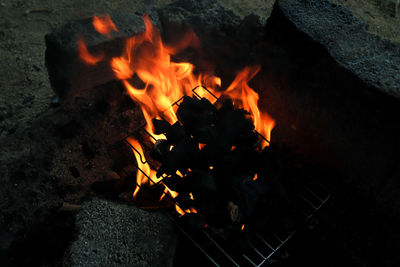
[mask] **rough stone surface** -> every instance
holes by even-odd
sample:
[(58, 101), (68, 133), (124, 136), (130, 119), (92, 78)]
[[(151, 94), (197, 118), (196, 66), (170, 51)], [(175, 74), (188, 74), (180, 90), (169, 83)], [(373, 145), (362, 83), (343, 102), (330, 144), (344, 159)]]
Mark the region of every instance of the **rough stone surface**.
[(351, 11), (339, 5), (333, 3), (327, 0), (278, 0), (275, 5), (275, 13), (279, 13), (292, 23), (294, 24), (297, 29), (311, 37), (314, 41), (319, 43), (324, 46), (332, 57), (341, 65), (356, 75), (367, 84), (393, 96), (400, 97), (400, 44), (392, 42), (367, 32), (365, 24), (354, 16)]
[(206, 33), (211, 34), (214, 32), (218, 32), (218, 34), (229, 34), (230, 31), (234, 31), (238, 26), (240, 22), (240, 18), (231, 11), (223, 8), (217, 1), (207, 0), (198, 1), (194, 0), (179, 0), (159, 10), (159, 16), (164, 27), (179, 25), (182, 26), (188, 26), (194, 29), (198, 33)]
[[(78, 97), (87, 90), (99, 85), (106, 83), (114, 79), (114, 75), (110, 67), (109, 61), (113, 57), (120, 55), (124, 47), (125, 39), (136, 34), (144, 31), (144, 25), (142, 15), (145, 12), (149, 14), (154, 24), (159, 26), (159, 21), (157, 15), (153, 9), (141, 12), (133, 13), (123, 13), (113, 16), (112, 19), (118, 29), (118, 32), (112, 31), (108, 37), (97, 33), (92, 24), (92, 18), (80, 20), (72, 21), (46, 35), (46, 63), (52, 88), (62, 100), (69, 100), (73, 97)], [(95, 65), (88, 66), (80, 59), (77, 49), (77, 42), (79, 38), (83, 38), (87, 47), (89, 52), (96, 56), (102, 53), (106, 56)]]
[(176, 239), (172, 221), (165, 216), (161, 211), (151, 212), (144, 211), (134, 206), (123, 204), (119, 204), (104, 200), (94, 199), (84, 204), (77, 216), (76, 224), (77, 230), (77, 240), (73, 242), (66, 256), (64, 263), (65, 266), (97, 266), (172, 266), (173, 257), (176, 244)]

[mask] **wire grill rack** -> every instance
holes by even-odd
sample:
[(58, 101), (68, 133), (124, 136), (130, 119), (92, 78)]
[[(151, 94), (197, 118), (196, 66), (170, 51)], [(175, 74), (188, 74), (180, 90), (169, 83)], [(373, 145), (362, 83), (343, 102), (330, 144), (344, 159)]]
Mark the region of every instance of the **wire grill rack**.
[[(229, 246), (209, 229), (206, 228), (195, 233), (183, 228), (173, 215), (168, 215), (183, 235), (208, 259), (210, 265), (219, 266), (266, 266), (277, 251), (289, 241), (299, 228), (310, 220), (324, 205), (329, 199), (331, 195), (328, 188), (316, 181), (310, 181), (301, 191), (296, 194), (296, 202), (301, 208), (302, 224), (292, 230), (275, 232), (273, 230), (262, 233), (252, 233), (252, 239), (246, 241), (246, 248), (239, 253), (232, 251)], [(146, 124), (138, 128), (111, 148), (114, 149), (124, 144), (131, 148), (139, 157), (142, 164), (148, 164), (151, 169), (156, 170), (156, 166), (150, 161), (145, 159), (137, 149), (131, 145), (128, 139), (135, 136), (146, 135), (155, 141), (158, 139), (146, 130)], [(192, 90), (194, 96), (200, 99), (205, 94), (219, 102), (219, 100), (211, 91), (204, 87), (198, 86)], [(153, 180), (140, 168), (136, 165), (137, 170), (141, 172), (148, 179), (151, 184), (155, 185), (162, 183), (162, 179), (158, 182)], [(179, 206), (179, 205), (169, 194), (162, 193), (174, 203)], [(178, 107), (183, 99), (183, 97), (172, 104)], [(255, 131), (264, 141), (270, 142), (263, 136)], [(149, 150), (151, 147), (145, 147), (143, 151)], [(162, 207), (155, 203), (155, 206)], [(127, 175), (126, 171), (122, 170)]]

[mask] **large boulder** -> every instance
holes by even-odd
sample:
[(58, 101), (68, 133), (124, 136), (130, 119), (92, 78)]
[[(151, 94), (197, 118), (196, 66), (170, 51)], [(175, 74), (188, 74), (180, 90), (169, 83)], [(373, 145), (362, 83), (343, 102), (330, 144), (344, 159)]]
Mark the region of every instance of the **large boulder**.
[(98, 199), (94, 199), (84, 204), (78, 214), (76, 221), (77, 238), (71, 245), (65, 257), (64, 266), (72, 266), (76, 267), (81, 266), (153, 266), (172, 266), (176, 244), (176, 238), (172, 221), (161, 211), (152, 212), (144, 211), (133, 205), (121, 204), (109, 201)]
[[(96, 86), (104, 84), (116, 78), (110, 66), (110, 61), (112, 57), (120, 56), (125, 46), (125, 40), (130, 37), (144, 31), (144, 23), (142, 17), (142, 13), (148, 13), (153, 23), (158, 26), (160, 25), (157, 14), (153, 9), (135, 13), (122, 13), (111, 18), (119, 32), (113, 31), (108, 35), (102, 35), (95, 30), (92, 24), (92, 18), (83, 19), (69, 22), (61, 27), (46, 35), (45, 39), (46, 43), (46, 48), (45, 59), (51, 85), (53, 89), (63, 102), (69, 102), (78, 97), (84, 97), (93, 93), (92, 89)], [(93, 55), (105, 55), (102, 59), (94, 65), (85, 64), (78, 54), (78, 42), (82, 37), (89, 52)]]
[[(392, 96), (400, 97), (400, 44), (382, 38), (368, 32), (366, 24), (354, 16), (351, 11), (344, 7), (336, 4), (328, 0), (279, 0), (275, 4), (272, 16), (269, 20), (270, 22), (279, 20), (288, 22), (296, 27), (297, 31), (301, 32), (310, 37), (313, 41), (322, 45), (336, 62), (359, 78), (368, 86), (384, 92)], [(286, 23), (281, 23), (279, 32), (283, 34)]]

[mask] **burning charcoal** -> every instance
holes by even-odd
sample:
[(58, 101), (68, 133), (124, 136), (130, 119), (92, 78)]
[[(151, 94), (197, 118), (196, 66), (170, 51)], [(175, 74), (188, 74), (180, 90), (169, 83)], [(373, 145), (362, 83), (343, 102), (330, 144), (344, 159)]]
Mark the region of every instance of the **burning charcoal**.
[(196, 142), (203, 143), (208, 143), (213, 142), (216, 138), (217, 134), (215, 128), (207, 125), (208, 126), (202, 127), (196, 127), (196, 128), (193, 132), (193, 137), (195, 138)]
[(188, 190), (185, 190), (183, 180), (184, 182), (183, 178), (175, 174), (168, 177), (163, 178), (163, 183), (170, 189), (174, 191), (183, 192), (188, 192)]
[(171, 144), (170, 146), (170, 144), (167, 140), (163, 139), (159, 140), (157, 140), (153, 148), (150, 152), (150, 156), (154, 159), (160, 162), (164, 161), (164, 160), (169, 152)]
[(178, 205), (179, 207), (184, 210), (190, 209), (194, 204), (193, 200), (191, 199), (189, 194), (187, 193), (179, 193), (179, 195), (173, 199), (178, 203)]
[(199, 150), (196, 144), (189, 139), (183, 139), (178, 143), (174, 146), (160, 167), (157, 172), (157, 177), (161, 177), (164, 174), (171, 175), (175, 174), (177, 170), (184, 170), (188, 168), (195, 163), (195, 159), (199, 156), (198, 155)]
[(167, 121), (163, 120), (153, 119), (152, 121), (154, 129), (154, 133), (157, 135), (164, 134), (168, 132), (170, 130), (171, 126)]
[(218, 113), (229, 111), (232, 111), (234, 108), (232, 99), (227, 95), (222, 95), (218, 100), (218, 102), (216, 102), (217, 107), (218, 111)]
[(190, 186), (193, 192), (205, 191), (209, 192), (212, 191), (216, 191), (217, 189), (215, 176), (210, 172), (206, 170), (197, 170), (188, 174), (185, 178), (185, 179)]
[(186, 137), (186, 132), (184, 127), (178, 122), (175, 122), (168, 130), (166, 134), (167, 138), (167, 139), (171, 144), (175, 144), (182, 140), (182, 139)]
[(240, 212), (247, 218), (251, 217), (255, 208), (257, 204), (262, 198), (262, 196), (266, 194), (268, 190), (263, 184), (254, 182), (251, 177), (247, 176), (240, 175), (233, 177), (232, 182), (233, 195), (232, 196), (234, 201), (232, 202), (237, 203), (240, 209)]
[(195, 213), (187, 213), (180, 218), (180, 222), (182, 225), (184, 227), (191, 230), (195, 231), (204, 229), (204, 223), (200, 215)]
[(209, 126), (215, 122), (216, 116), (216, 109), (207, 99), (203, 98), (199, 100), (195, 98), (185, 97), (182, 102), (178, 110), (177, 111), (177, 115), (179, 119), (190, 134), (195, 134), (198, 128), (203, 128)]
[(249, 113), (242, 109), (237, 109), (231, 110), (227, 108), (221, 108), (219, 111), (216, 126), (218, 136), (217, 138), (217, 142), (224, 147), (228, 147), (230, 149), (232, 145), (236, 145), (246, 141), (254, 139), (253, 134), (254, 125), (249, 117)]

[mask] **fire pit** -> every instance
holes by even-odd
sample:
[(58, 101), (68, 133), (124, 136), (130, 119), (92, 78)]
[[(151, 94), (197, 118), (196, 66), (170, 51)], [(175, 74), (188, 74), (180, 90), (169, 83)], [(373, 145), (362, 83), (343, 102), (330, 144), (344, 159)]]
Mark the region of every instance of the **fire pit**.
[[(23, 265), (40, 262), (41, 251), (56, 251), (45, 263), (61, 262), (73, 266), (101, 263), (108, 265), (143, 263), (149, 265), (202, 265), (259, 266), (265, 264), (306, 264), (324, 266), (361, 262), (391, 264), (394, 260), (376, 256), (375, 251), (394, 251), (383, 239), (397, 240), (390, 229), (394, 229), (398, 202), (393, 188), (397, 188), (396, 152), (398, 131), (393, 115), (398, 108), (396, 67), (398, 46), (370, 35), (347, 10), (326, 1), (298, 1), (281, 0), (276, 3), (271, 16), (266, 24), (253, 14), (242, 20), (212, 1), (178, 1), (162, 9), (113, 16), (99, 15), (83, 20), (70, 22), (46, 36), (46, 62), (51, 83), (58, 97), (53, 111), (20, 138), (29, 151), (9, 163), (5, 175), (21, 193), (28, 192), (25, 188), (37, 187), (39, 196), (25, 193), (29, 209), (6, 209), (4, 218), (14, 228), (35, 218), (46, 219), (12, 244), (11, 259)], [(139, 225), (154, 222), (154, 228)], [(74, 230), (75, 212), (80, 209)], [(174, 258), (176, 234), (179, 238)], [(121, 218), (113, 228), (114, 217)], [(385, 46), (385, 55), (379, 55)], [(353, 50), (361, 44), (363, 49)], [(51, 227), (41, 230), (44, 224)]]
[[(89, 70), (107, 58), (115, 77), (120, 80), (129, 96), (139, 104), (146, 123), (114, 146), (110, 153), (114, 163), (114, 171), (119, 174), (122, 186), (128, 188), (134, 198), (126, 197), (144, 208), (167, 207), (173, 205), (181, 218), (176, 222), (181, 230), (205, 255), (214, 265), (219, 265), (220, 257), (212, 256), (217, 249), (231, 263), (238, 265), (252, 264), (258, 266), (269, 260), (274, 253), (289, 240), (301, 223), (310, 219), (330, 197), (329, 189), (316, 182), (301, 181), (302, 177), (291, 185), (290, 193), (283, 184), (282, 167), (287, 172), (290, 168), (285, 160), (280, 158), (278, 148), (270, 146), (271, 132), (276, 122), (266, 113), (260, 111), (257, 104), (259, 96), (247, 83), (259, 72), (260, 67), (246, 67), (240, 71), (226, 90), (221, 88), (221, 78), (212, 74), (211, 69), (200, 69), (188, 62), (175, 62), (170, 59), (189, 49), (199, 50), (201, 45), (197, 36), (191, 29), (186, 29), (174, 45), (165, 45), (158, 29), (154, 27), (149, 16), (144, 14), (145, 31), (126, 39), (120, 56), (109, 57), (100, 49), (94, 54), (90, 52), (82, 36), (78, 36), (77, 47), (79, 57)], [(108, 15), (93, 16), (93, 27), (98, 33), (111, 40), (111, 33), (120, 31)], [(199, 231), (205, 236), (212, 246), (198, 240)], [(133, 153), (126, 152), (126, 144)], [(265, 236), (273, 236), (272, 242)]]

